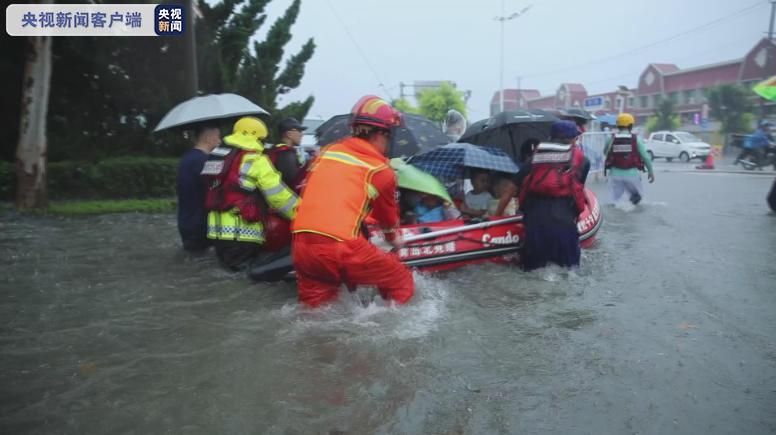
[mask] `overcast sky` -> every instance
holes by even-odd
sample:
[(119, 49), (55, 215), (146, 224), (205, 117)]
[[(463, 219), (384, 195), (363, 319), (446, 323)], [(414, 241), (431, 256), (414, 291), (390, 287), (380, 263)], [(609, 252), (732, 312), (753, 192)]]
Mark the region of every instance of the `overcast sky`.
[[(766, 0), (655, 0), (648, 1), (596, 0), (504, 0), (506, 15), (532, 5), (524, 15), (505, 23), (504, 87), (514, 88), (520, 75), (523, 89), (539, 89), (542, 95), (553, 94), (561, 82), (580, 82), (592, 93), (613, 90), (619, 84), (634, 87), (643, 68), (650, 62), (674, 63), (683, 68), (741, 58), (762, 38), (768, 30), (770, 7)], [(459, 88), (472, 91), (468, 105), (470, 122), (489, 116), (489, 100), (499, 86), (499, 56), (500, 24), (493, 19), (501, 13), (502, 0), (303, 0), (300, 16), (293, 29), (294, 35), (286, 54), (293, 53), (311, 36), (315, 39), (317, 49), (306, 70), (302, 85), (282, 101), (289, 101), (313, 94), (317, 100), (308, 116), (325, 118), (347, 111), (360, 96), (371, 93), (394, 98), (399, 96), (399, 82), (411, 83), (415, 80), (452, 80)], [(267, 10), (270, 18), (257, 36), (262, 37), (275, 18), (287, 8), (291, 0), (273, 0)]]

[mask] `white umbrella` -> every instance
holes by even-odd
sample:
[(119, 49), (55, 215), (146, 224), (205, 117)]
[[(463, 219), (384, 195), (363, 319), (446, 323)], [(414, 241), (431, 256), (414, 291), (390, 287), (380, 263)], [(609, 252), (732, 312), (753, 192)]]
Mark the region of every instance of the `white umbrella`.
[(269, 114), (266, 110), (239, 95), (228, 93), (214, 94), (196, 97), (179, 104), (166, 114), (154, 130), (156, 132), (171, 128), (203, 121), (214, 120), (248, 115)]

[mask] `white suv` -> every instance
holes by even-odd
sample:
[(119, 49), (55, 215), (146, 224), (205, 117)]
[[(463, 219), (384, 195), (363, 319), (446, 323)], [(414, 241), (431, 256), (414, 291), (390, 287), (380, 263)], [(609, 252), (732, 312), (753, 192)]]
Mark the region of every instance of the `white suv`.
[(647, 151), (651, 159), (660, 158), (664, 158), (669, 162), (676, 158), (680, 159), (683, 162), (688, 162), (692, 159), (697, 158), (703, 160), (711, 153), (711, 146), (692, 134), (686, 132), (676, 131), (659, 131), (651, 134), (647, 143)]

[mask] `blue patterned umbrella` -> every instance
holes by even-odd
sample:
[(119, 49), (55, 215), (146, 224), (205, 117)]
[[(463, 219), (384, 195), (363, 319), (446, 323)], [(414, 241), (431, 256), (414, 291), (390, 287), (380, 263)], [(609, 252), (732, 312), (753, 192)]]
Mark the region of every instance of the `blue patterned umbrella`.
[(474, 145), (466, 143), (452, 143), (437, 148), (428, 152), (414, 156), (410, 159), (410, 163), (416, 166), (424, 171), (444, 180), (455, 180), (463, 178), (465, 168), (473, 168), (508, 173), (517, 173), (519, 168), (508, 154), (498, 148)]

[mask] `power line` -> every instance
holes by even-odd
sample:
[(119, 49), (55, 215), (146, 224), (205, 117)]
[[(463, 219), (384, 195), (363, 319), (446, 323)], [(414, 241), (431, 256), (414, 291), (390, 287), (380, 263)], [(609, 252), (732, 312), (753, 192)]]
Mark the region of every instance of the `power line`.
[(746, 13), (765, 4), (767, 4), (761, 1), (733, 13), (696, 27), (655, 42), (613, 55), (600, 58), (580, 64), (542, 72), (530, 74), (523, 74), (522, 77), (535, 77), (545, 75), (549, 75), (572, 70), (613, 60), (618, 58), (632, 55), (661, 44), (669, 42), (700, 30), (712, 27), (735, 17)]
[(378, 85), (389, 98), (390, 100), (394, 100), (391, 94), (380, 77), (377, 71), (370, 62), (368, 58), (354, 37), (345, 23), (341, 18), (334, 7), (330, 0), (326, 0), (331, 11), (361, 56), (363, 61), (371, 71), (375, 77), (378, 83)]

